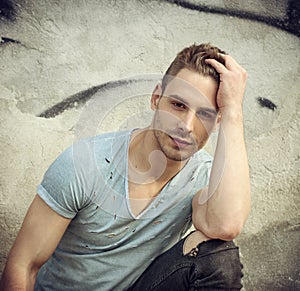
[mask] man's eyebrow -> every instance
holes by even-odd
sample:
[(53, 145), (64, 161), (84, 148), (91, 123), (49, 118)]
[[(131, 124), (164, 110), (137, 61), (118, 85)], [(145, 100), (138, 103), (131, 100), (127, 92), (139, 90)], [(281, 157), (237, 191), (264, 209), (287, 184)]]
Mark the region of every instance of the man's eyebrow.
[(217, 111), (213, 108), (205, 107), (201, 107), (199, 111), (204, 111), (217, 115)]
[[(176, 94), (170, 94), (167, 96), (173, 99), (175, 99), (183, 103), (184, 104), (189, 107), (188, 103), (185, 99), (180, 96)], [(198, 114), (201, 111), (205, 111), (216, 115), (217, 114), (217, 110), (211, 107), (200, 107), (197, 111)]]
[(173, 99), (175, 99), (187, 105), (188, 105), (188, 103), (185, 99), (180, 96), (176, 94), (171, 94), (167, 96)]

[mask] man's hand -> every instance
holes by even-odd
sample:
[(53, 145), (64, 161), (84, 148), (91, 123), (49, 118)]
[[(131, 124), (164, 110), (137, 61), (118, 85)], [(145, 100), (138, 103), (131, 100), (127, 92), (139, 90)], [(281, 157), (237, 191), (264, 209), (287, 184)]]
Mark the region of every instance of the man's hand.
[(220, 74), (220, 83), (218, 92), (217, 97), (217, 104), (221, 112), (227, 109), (241, 109), (245, 88), (246, 87), (247, 73), (231, 56), (222, 54), (221, 55), (225, 61), (225, 66), (216, 60), (214, 59), (206, 59), (206, 63), (214, 67), (216, 71)]

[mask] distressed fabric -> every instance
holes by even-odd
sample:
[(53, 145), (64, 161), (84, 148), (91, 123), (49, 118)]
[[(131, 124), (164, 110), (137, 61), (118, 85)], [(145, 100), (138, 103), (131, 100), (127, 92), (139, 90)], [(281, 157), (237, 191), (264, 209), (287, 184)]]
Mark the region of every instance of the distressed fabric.
[(203, 149), (193, 156), (182, 170), (165, 186), (161, 192), (148, 206), (143, 212), (136, 216), (132, 213), (128, 200), (127, 168), (128, 158), (128, 148), (132, 130), (123, 132), (109, 133), (77, 142), (63, 152), (49, 168), (37, 190), (39, 196), (57, 213), (72, 220), (61, 241), (52, 256), (42, 267), (38, 273), (35, 290), (123, 290), (127, 288), (137, 279), (156, 257), (174, 245), (191, 225), (191, 201), (195, 193), (200, 189), (207, 186), (212, 163), (211, 158)]

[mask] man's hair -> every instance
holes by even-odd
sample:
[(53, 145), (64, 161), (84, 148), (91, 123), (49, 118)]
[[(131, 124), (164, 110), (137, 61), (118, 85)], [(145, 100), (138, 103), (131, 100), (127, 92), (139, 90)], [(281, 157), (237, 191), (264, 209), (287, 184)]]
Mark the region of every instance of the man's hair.
[(210, 65), (205, 62), (205, 59), (215, 59), (224, 65), (224, 59), (218, 53), (227, 54), (217, 47), (213, 46), (210, 43), (197, 45), (195, 44), (185, 48), (178, 53), (176, 57), (170, 65), (163, 77), (162, 84), (162, 91), (163, 93), (170, 77), (171, 76), (176, 76), (180, 70), (185, 68), (199, 73), (200, 75), (207, 76), (211, 77), (219, 83), (220, 82), (219, 73)]

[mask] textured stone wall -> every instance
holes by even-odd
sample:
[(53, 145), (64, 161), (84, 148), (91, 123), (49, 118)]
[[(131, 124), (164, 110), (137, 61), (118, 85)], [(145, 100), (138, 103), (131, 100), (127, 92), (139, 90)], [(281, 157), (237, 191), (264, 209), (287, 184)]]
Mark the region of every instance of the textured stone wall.
[[(3, 267), (9, 250), (44, 172), (56, 156), (73, 141), (83, 136), (123, 128), (145, 126), (150, 119), (149, 95), (156, 80), (164, 71), (177, 52), (184, 47), (193, 43), (212, 42), (232, 54), (249, 72), (249, 80), (244, 103), (246, 136), (251, 171), (253, 204), (251, 214), (243, 232), (237, 240), (240, 247), (245, 270), (244, 290), (295, 290), (300, 288), (299, 267), (299, 163), (299, 113), (300, 74), (299, 7), (295, 1), (274, 1), (252, 0), (242, 4), (236, 0), (226, 1), (169, 1), (32, 1), (0, 1), (0, 139), (1, 149), (0, 178), (0, 272)], [(98, 108), (97, 115), (92, 116), (92, 108)]]

